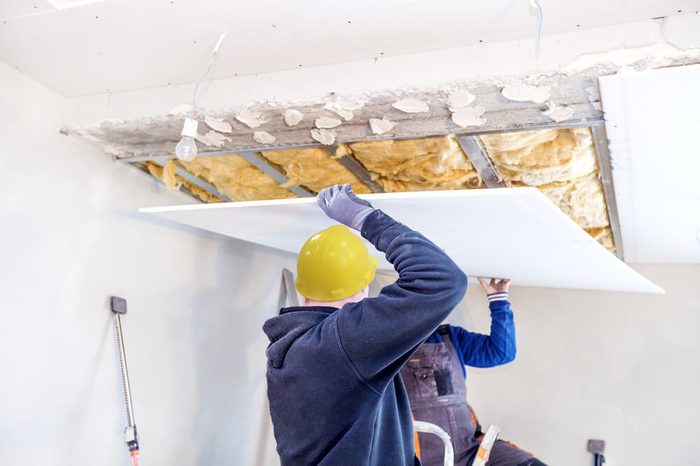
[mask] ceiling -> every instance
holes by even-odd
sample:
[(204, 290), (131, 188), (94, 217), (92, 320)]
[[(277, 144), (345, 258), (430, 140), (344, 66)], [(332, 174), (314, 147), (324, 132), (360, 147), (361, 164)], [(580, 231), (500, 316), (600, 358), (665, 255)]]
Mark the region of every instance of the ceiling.
[[(195, 82), (206, 65), (211, 49), (222, 31), (227, 33), (213, 77), (219, 78), (375, 58), (421, 51), (521, 38), (533, 38), (536, 27), (536, 16), (528, 0), (492, 0), (488, 2), (470, 2), (462, 0), (357, 0), (350, 2), (334, 2), (315, 0), (263, 0), (249, 1), (199, 0), (109, 0), (84, 4), (80, 1), (56, 0), (51, 1), (1, 0), (0, 6), (0, 59), (67, 97)], [(591, 0), (584, 2), (565, 0), (542, 0), (545, 34), (635, 21), (693, 11), (700, 8), (699, 0)], [(54, 5), (69, 6), (57, 10)]]
[(641, 263), (700, 263), (700, 152), (697, 141), (700, 130), (700, 89), (697, 84), (700, 80), (700, 65), (695, 65), (599, 78), (610, 146), (616, 196), (626, 261)]

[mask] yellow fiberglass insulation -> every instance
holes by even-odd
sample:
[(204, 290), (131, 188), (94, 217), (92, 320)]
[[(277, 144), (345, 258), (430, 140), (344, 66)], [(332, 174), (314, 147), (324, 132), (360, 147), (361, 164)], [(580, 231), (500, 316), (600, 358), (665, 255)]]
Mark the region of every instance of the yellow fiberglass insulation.
[(614, 240), (612, 235), (612, 231), (610, 227), (604, 227), (602, 228), (594, 228), (586, 229), (587, 233), (591, 236), (607, 249), (611, 251), (611, 252), (615, 252)]
[(506, 182), (519, 182), (532, 186), (538, 186), (550, 183), (576, 179), (597, 171), (597, 163), (591, 135), (589, 128), (576, 128), (578, 129), (548, 130), (533, 132), (511, 133), (481, 136), (482, 141), (500, 177)]
[(295, 197), (293, 193), (281, 186), (272, 178), (244, 159), (237, 155), (227, 155), (223, 156), (200, 157), (188, 162), (179, 161), (187, 171), (206, 180), (213, 185), (222, 193), (232, 199), (238, 201), (258, 200), (288, 198)]
[(547, 130), (511, 132), (479, 136), (488, 153), (514, 151), (526, 147), (551, 141), (556, 138), (559, 132), (557, 129), (549, 129)]
[(499, 175), (507, 186), (536, 186), (563, 211), (603, 245), (610, 250), (614, 249), (602, 184), (598, 178), (598, 167), (590, 129), (585, 128), (550, 130), (517, 132), (479, 136)]
[(351, 184), (354, 192), (359, 193), (371, 193), (370, 189), (340, 163), (331, 157), (330, 153), (324, 148), (315, 147), (313, 148), (297, 149), (270, 151), (263, 152), (263, 156), (271, 162), (281, 167), (289, 180), (288, 185), (301, 185), (317, 193), (326, 187), (338, 184)]
[(454, 136), (446, 136), (412, 140), (382, 141), (367, 141), (350, 144), (350, 148), (353, 154), (371, 173), (387, 192), (424, 190), (479, 188), (481, 181), (478, 174), (465, 155)]
[(159, 165), (151, 162), (143, 162), (151, 175), (160, 180), (170, 189), (175, 190), (180, 189), (181, 186), (187, 188), (191, 193), (204, 202), (209, 203), (221, 202), (221, 200), (216, 196), (198, 186), (191, 183), (174, 173), (177, 166), (173, 160), (171, 164), (166, 162), (166, 169)]
[(537, 187), (564, 212), (583, 228), (601, 228), (609, 225), (603, 189), (601, 183), (596, 174), (591, 174), (578, 179), (566, 182), (557, 182)]

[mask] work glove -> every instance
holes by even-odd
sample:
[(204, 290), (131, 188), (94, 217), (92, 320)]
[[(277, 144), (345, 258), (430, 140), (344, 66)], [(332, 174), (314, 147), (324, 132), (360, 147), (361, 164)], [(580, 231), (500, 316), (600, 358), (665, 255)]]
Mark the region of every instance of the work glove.
[(317, 201), (322, 210), (326, 213), (327, 216), (355, 230), (360, 231), (367, 216), (376, 210), (369, 202), (359, 198), (353, 193), (350, 185), (337, 185), (324, 189), (318, 194)]

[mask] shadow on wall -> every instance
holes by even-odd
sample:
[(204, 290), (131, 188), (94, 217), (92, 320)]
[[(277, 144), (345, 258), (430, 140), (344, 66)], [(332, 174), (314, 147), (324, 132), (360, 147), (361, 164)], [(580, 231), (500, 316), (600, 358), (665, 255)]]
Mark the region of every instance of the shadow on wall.
[(277, 314), (277, 299), (282, 268), (294, 262), (293, 255), (235, 240), (223, 240), (219, 248), (214, 286), (202, 290), (191, 298), (192, 316), (191, 328), (195, 349), (194, 361), (198, 388), (195, 403), (197, 409), (191, 435), (198, 452), (197, 464), (252, 464), (260, 441), (259, 437), (263, 403), (267, 403), (265, 378), (266, 364), (265, 351), (268, 341), (262, 330), (263, 321)]

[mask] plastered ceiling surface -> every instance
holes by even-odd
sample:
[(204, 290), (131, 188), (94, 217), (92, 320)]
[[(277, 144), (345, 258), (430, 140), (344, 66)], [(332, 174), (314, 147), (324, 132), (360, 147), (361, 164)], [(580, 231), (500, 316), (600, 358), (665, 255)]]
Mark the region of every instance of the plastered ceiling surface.
[[(172, 1), (114, 0), (57, 10), (44, 0), (35, 4), (21, 0), (2, 0), (0, 8), (0, 59), (49, 87), (67, 96), (88, 95), (194, 82), (198, 79), (220, 31), (229, 34), (222, 48), (213, 78), (230, 77), (382, 57), (475, 44), (533, 37), (535, 33), (535, 13), (528, 1), (494, 0), (487, 3), (452, 0), (417, 1), (413, 0), (359, 0), (348, 2), (266, 0), (233, 2), (220, 0)], [(544, 34), (644, 20), (698, 10), (698, 0), (647, 0), (631, 2), (548, 0), (542, 2), (545, 12)]]
[[(598, 289), (656, 293), (663, 291), (629, 267), (595, 241), (558, 209), (537, 188), (519, 188), (485, 189), (397, 193), (363, 195), (366, 199), (398, 220), (420, 231), (445, 250), (469, 276), (508, 276), (520, 285), (568, 288)], [(163, 218), (236, 238), (295, 253), (311, 234), (333, 223), (319, 208), (314, 197), (285, 200), (148, 208), (141, 211)], [(372, 253), (382, 258), (380, 253), (371, 248)]]
[(700, 66), (696, 65), (600, 78), (600, 86), (603, 97), (613, 167), (613, 175), (626, 261), (642, 263), (700, 263), (700, 150), (697, 139), (700, 128)]

